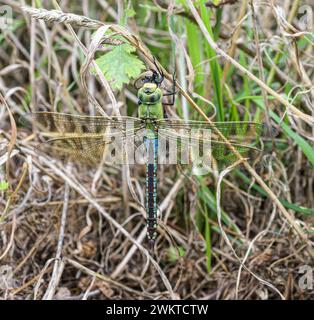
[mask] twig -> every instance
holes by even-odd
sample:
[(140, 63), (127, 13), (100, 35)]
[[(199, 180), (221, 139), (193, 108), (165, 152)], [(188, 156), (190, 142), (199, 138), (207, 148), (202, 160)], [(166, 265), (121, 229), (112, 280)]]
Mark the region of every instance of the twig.
[(66, 261), (73, 265), (75, 267), (81, 270), (85, 273), (101, 280), (111, 284), (119, 288), (121, 288), (127, 291), (135, 294), (141, 296), (143, 296), (151, 298), (153, 296), (142, 292), (137, 291), (126, 286), (114, 280), (109, 277), (103, 275), (92, 270), (73, 260), (69, 258), (66, 258)]
[(56, 253), (54, 266), (51, 278), (47, 289), (46, 292), (43, 297), (43, 300), (51, 300), (53, 297), (55, 293), (56, 289), (61, 277), (64, 266), (61, 259), (62, 248), (64, 239), (66, 221), (68, 208), (69, 198), (69, 186), (66, 182), (65, 184), (64, 199), (64, 203), (62, 211), (60, 226), (59, 236)]
[[(172, 289), (171, 285), (169, 281), (157, 262), (152, 258), (148, 251), (127, 232), (116, 220), (112, 218), (110, 214), (105, 211), (102, 206), (97, 203), (89, 193), (81, 184), (76, 181), (74, 181), (72, 177), (61, 169), (55, 164), (51, 161), (43, 156), (39, 156), (38, 158), (41, 163), (43, 163), (53, 171), (56, 175), (61, 177), (70, 187), (78, 192), (82, 196), (95, 208), (111, 223), (134, 244), (138, 247), (138, 248), (147, 258), (153, 265), (156, 269), (160, 276), (172, 299), (176, 299)], [(21, 148), (24, 152), (32, 155), (37, 156), (34, 151), (24, 147)]]
[[(259, 75), (259, 76), (264, 84), (265, 82), (265, 77), (264, 73), (263, 62), (260, 49), (259, 36), (257, 26), (257, 19), (254, 6), (253, 0), (250, 0), (250, 4), (252, 12), (253, 27), (255, 43), (256, 50), (258, 63)], [(269, 106), (267, 97), (267, 93), (265, 89), (266, 88), (262, 88), (262, 93), (263, 99), (265, 106), (265, 117), (268, 130), (270, 130), (271, 122), (270, 124), (269, 113)]]
[[(228, 55), (221, 49), (218, 46), (213, 40), (209, 34), (204, 24), (196, 10), (191, 0), (187, 0), (187, 3), (195, 19), (209, 44), (215, 51), (216, 53), (224, 58), (232, 64), (239, 70), (247, 76), (288, 108), (289, 111), (294, 115), (300, 118), (311, 125), (314, 121), (314, 117), (305, 114), (293, 105), (255, 76), (235, 60)], [(267, 193), (274, 202), (293, 228), (303, 241), (307, 242), (307, 235), (303, 232), (272, 191), (250, 165), (246, 161), (242, 163), (245, 167)], [(116, 25), (111, 25), (112, 30), (119, 33), (142, 53), (147, 61), (153, 66), (153, 57), (150, 52), (136, 36), (130, 34), (128, 31), (121, 27)], [(195, 103), (191, 98), (181, 87), (177, 82), (177, 87), (194, 109), (196, 109), (205, 120), (211, 123), (210, 119), (206, 115)], [(240, 159), (244, 159), (243, 158), (218, 129), (214, 128), (215, 131), (221, 139), (225, 142), (227, 147)], [(167, 79), (171, 81), (171, 76), (163, 67), (162, 69)], [(49, 16), (49, 12), (47, 12), (41, 18), (47, 20)], [(68, 19), (67, 23), (75, 23), (75, 19)], [(311, 256), (314, 256), (314, 254), (309, 248)]]
[[(302, 112), (279, 94), (254, 75), (239, 63), (228, 55), (222, 50), (218, 46), (213, 40), (209, 34), (204, 24), (198, 14), (191, 0), (187, 0), (189, 6), (206, 39), (210, 45), (216, 52), (232, 64), (247, 76), (279, 101), (288, 108), (289, 111), (295, 116), (300, 118), (311, 125), (314, 121), (314, 117), (313, 117)], [(110, 25), (110, 29), (121, 34), (121, 35), (139, 50), (152, 65), (154, 61), (150, 52), (140, 40), (135, 36), (131, 34), (125, 29), (120, 26), (112, 24)], [(49, 10), (37, 9), (31, 8), (32, 16), (37, 19), (43, 19), (47, 21), (53, 17), (53, 21), (60, 22), (64, 22), (64, 12), (54, 10), (51, 18)], [(75, 15), (75, 19), (70, 14), (66, 22), (70, 24), (77, 24), (77, 21), (82, 22), (87, 18)], [(171, 75), (163, 69), (168, 80), (172, 80)], [(20, 8), (25, 12), (29, 12), (29, 7), (24, 6)], [(182, 87), (178, 86), (178, 87), (183, 95)], [(105, 26), (106, 24), (98, 22), (101, 26)], [(56, 14), (60, 12), (60, 17)], [(93, 24), (93, 28), (97, 25)], [(195, 102), (193, 106), (195, 109)]]
[(267, 85), (239, 63), (228, 55), (223, 50), (219, 48), (215, 41), (212, 38), (206, 28), (203, 22), (195, 8), (191, 0), (187, 0), (188, 5), (199, 26), (207, 41), (214, 51), (219, 55), (228, 61), (236, 67), (240, 71), (250, 78), (252, 80), (258, 84), (261, 88), (265, 89), (268, 93), (274, 97), (284, 105), (285, 105), (290, 112), (295, 116), (300, 118), (307, 123), (311, 125), (314, 121), (314, 117), (306, 114), (301, 111), (296, 107)]
[(10, 185), (10, 178), (9, 174), (10, 160), (11, 154), (13, 150), (14, 146), (16, 142), (17, 134), (17, 129), (16, 125), (15, 120), (9, 107), (6, 101), (1, 92), (0, 93), (0, 100), (1, 104), (3, 104), (7, 110), (10, 119), (11, 131), (10, 139), (8, 147), (8, 156), (6, 164), (6, 170), (7, 180)]
[(40, 9), (30, 7), (26, 6), (21, 6), (22, 11), (28, 14), (35, 19), (42, 19), (48, 22), (63, 23), (67, 23), (71, 24), (75, 26), (90, 28), (98, 28), (104, 25), (104, 23), (94, 20), (90, 19), (86, 17), (74, 14), (68, 13), (64, 13), (58, 10), (48, 10), (40, 8)]
[[(40, 272), (40, 273), (25, 283), (20, 287), (17, 288), (12, 291), (12, 295), (15, 295), (19, 293), (25, 289), (29, 286), (31, 285), (36, 281), (42, 277), (43, 273), (43, 272)], [(50, 272), (52, 268), (52, 265), (44, 270), (44, 273), (46, 272)]]
[[(181, 176), (176, 182), (165, 198), (160, 206), (157, 214), (160, 216), (161, 212), (167, 208), (169, 203), (179, 189), (181, 185), (183, 180), (183, 176)], [(116, 278), (122, 271), (126, 266), (134, 254), (136, 252), (137, 248), (136, 244), (132, 244), (134, 245), (128, 250), (128, 252), (124, 258), (115, 269), (113, 273), (111, 275), (112, 278)], [(146, 228), (142, 230), (140, 234), (137, 238), (137, 242), (141, 243), (145, 238), (146, 234)]]
[(90, 292), (94, 286), (96, 280), (96, 276), (93, 276), (92, 280), (90, 284), (84, 294), (82, 298), (82, 300), (87, 300), (89, 296)]
[[(230, 248), (232, 252), (237, 259), (240, 263), (241, 268), (243, 268), (247, 271), (254, 277), (263, 284), (271, 288), (278, 293), (280, 297), (284, 300), (285, 299), (284, 297), (277, 288), (267, 281), (261, 278), (249, 269), (244, 263), (246, 260), (250, 251), (252, 246), (257, 238), (257, 237), (251, 242), (248, 249), (243, 261), (241, 259), (237, 254), (235, 250), (223, 228), (221, 218), (222, 220), (221, 213), (221, 207), (220, 203), (221, 195), (221, 184), (223, 179), (225, 175), (226, 175), (233, 170), (232, 169), (238, 165), (243, 161), (241, 160), (238, 161), (221, 172), (218, 178), (217, 185), (216, 193), (217, 205), (217, 217), (221, 233), (227, 244)], [(257, 235), (260, 236), (261, 234)]]
[[(231, 46), (228, 52), (228, 55), (233, 58), (236, 51), (237, 43), (236, 43), (239, 37), (241, 29), (239, 25), (240, 21), (242, 20), (245, 15), (246, 10), (247, 6), (247, 0), (242, 0), (242, 4), (241, 5), (239, 14), (237, 20), (237, 24), (236, 29), (232, 36), (231, 41)], [(222, 78), (222, 84), (224, 84), (226, 80), (230, 67), (230, 62), (227, 61), (224, 67)]]
[[(314, 119), (313, 117), (306, 115), (300, 111), (283, 98), (272, 89), (266, 85), (266, 84), (256, 77), (236, 61), (230, 57), (222, 50), (218, 46), (213, 40), (209, 34), (204, 24), (196, 10), (191, 0), (187, 0), (188, 5), (191, 11), (199, 25), (206, 39), (212, 48), (220, 55), (230, 62), (238, 69), (261, 86), (263, 88), (289, 108), (294, 111), (294, 115), (298, 115), (305, 121), (311, 123)], [(276, 196), (263, 180), (248, 163), (246, 160), (242, 163), (245, 167), (261, 186), (267, 193), (279, 209), (290, 224), (303, 241), (307, 242), (309, 246), (308, 250), (312, 257), (314, 253), (312, 252), (311, 245), (307, 240), (307, 236), (300, 228), (293, 218), (284, 207), (280, 202)], [(244, 160), (243, 158), (224, 136), (217, 130), (213, 127), (215, 131), (221, 138), (225, 142), (228, 147), (239, 159)], [(193, 100), (188, 97), (188, 100), (199, 112), (209, 123), (211, 123), (210, 119), (206, 115), (194, 102)]]

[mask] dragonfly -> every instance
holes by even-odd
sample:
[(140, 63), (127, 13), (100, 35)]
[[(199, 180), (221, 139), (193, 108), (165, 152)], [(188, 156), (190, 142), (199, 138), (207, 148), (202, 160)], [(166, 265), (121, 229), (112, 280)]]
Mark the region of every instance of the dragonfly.
[[(154, 246), (157, 236), (157, 220), (158, 204), (157, 197), (158, 175), (158, 167), (161, 163), (160, 150), (167, 154), (174, 150), (177, 157), (175, 163), (182, 161), (182, 165), (189, 164), (191, 160), (198, 161), (196, 167), (201, 163), (200, 159), (211, 160), (210, 165), (217, 164), (219, 168), (234, 163), (238, 158), (230, 148), (230, 146), (246, 159), (256, 160), (262, 151), (257, 145), (264, 130), (264, 124), (250, 121), (230, 122), (212, 122), (175, 119), (166, 117), (164, 110), (164, 104), (174, 104), (175, 93), (175, 77), (173, 77), (173, 87), (171, 92), (165, 92), (161, 85), (164, 80), (164, 74), (159, 69), (151, 71), (149, 75), (143, 76), (135, 82), (138, 100), (138, 117), (122, 116), (118, 117), (90, 116), (51, 112), (32, 112), (31, 116), (41, 135), (46, 139), (44, 144), (52, 147), (60, 153), (72, 156), (74, 160), (85, 160), (89, 163), (106, 159), (106, 155), (110, 154), (114, 158), (130, 162), (132, 154), (129, 150), (137, 148), (145, 152), (138, 157), (146, 166), (146, 193), (145, 202), (147, 237), (150, 245)], [(173, 101), (165, 103), (164, 96), (171, 96)], [(229, 147), (221, 136), (218, 131), (229, 141)], [(121, 146), (113, 151), (111, 147), (115, 144)], [(203, 155), (199, 156), (193, 149), (200, 151)], [(164, 146), (164, 141), (168, 142), (168, 148)]]

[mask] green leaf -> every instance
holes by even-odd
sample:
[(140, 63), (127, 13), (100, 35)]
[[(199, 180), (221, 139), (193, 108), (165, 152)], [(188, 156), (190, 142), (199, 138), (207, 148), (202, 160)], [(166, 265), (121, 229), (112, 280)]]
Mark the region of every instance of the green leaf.
[(9, 185), (10, 184), (6, 181), (0, 181), (0, 191), (4, 191), (8, 189)]
[(113, 47), (111, 51), (103, 55), (95, 60), (97, 64), (103, 73), (106, 78), (110, 83), (113, 89), (117, 89), (121, 90), (123, 85), (129, 83), (131, 79), (138, 77), (145, 68), (145, 66), (142, 61), (137, 58), (133, 53), (136, 49), (128, 43), (123, 44), (118, 46)]

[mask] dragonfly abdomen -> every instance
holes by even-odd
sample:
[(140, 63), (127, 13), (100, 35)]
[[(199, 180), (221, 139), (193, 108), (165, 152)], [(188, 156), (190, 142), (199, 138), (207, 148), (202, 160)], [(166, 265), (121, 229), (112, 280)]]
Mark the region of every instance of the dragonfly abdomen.
[(146, 169), (146, 203), (147, 225), (147, 236), (149, 241), (152, 246), (156, 240), (157, 234), (157, 170), (158, 164), (157, 160), (158, 152), (158, 136), (156, 133), (153, 137), (146, 137), (145, 141), (146, 143), (147, 160)]

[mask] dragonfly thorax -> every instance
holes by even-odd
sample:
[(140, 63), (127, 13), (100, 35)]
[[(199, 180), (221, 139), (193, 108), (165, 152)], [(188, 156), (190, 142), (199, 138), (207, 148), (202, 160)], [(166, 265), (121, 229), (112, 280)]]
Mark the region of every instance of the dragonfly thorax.
[(163, 110), (161, 100), (162, 102), (162, 92), (160, 88), (154, 83), (145, 83), (142, 88), (141, 87), (138, 91), (139, 107), (139, 117), (143, 119), (144, 118), (160, 119), (163, 118)]
[(161, 102), (162, 96), (162, 92), (155, 83), (145, 83), (142, 88), (139, 89), (138, 93), (139, 103), (142, 104), (150, 105), (155, 104), (159, 102)]

